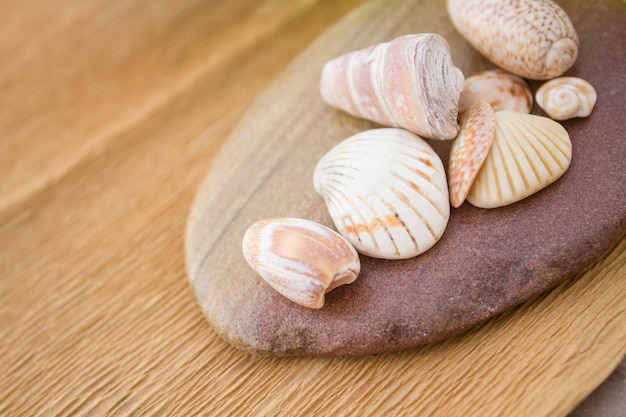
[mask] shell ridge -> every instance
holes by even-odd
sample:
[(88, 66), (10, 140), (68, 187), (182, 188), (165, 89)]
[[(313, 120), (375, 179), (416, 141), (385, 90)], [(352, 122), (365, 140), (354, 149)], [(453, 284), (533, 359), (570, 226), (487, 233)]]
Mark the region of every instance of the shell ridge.
[[(431, 196), (443, 193), (442, 189), (436, 187), (432, 182), (430, 177), (425, 177), (414, 171), (408, 171), (417, 177), (419, 183), (411, 181), (413, 179), (409, 177), (403, 177), (397, 176), (410, 192), (429, 204), (439, 215), (442, 219), (446, 219), (445, 206), (440, 206)], [(448, 201), (441, 201), (441, 204), (448, 204)]]
[[(376, 216), (367, 216), (362, 209), (363, 207), (371, 209), (365, 200), (359, 195), (354, 194), (354, 190), (346, 185), (339, 183), (340, 187), (336, 187), (336, 192), (345, 198), (338, 198), (338, 195), (334, 195), (331, 200), (333, 204), (339, 204), (338, 201), (345, 201), (350, 203), (348, 208), (342, 204), (341, 215), (330, 215), (334, 219), (341, 219), (348, 215), (353, 222), (354, 233), (350, 233), (348, 229), (344, 229), (349, 240), (354, 240), (350, 237), (355, 236), (359, 242), (366, 244), (361, 237), (359, 224), (369, 230), (369, 218), (373, 218)], [(378, 250), (380, 248), (379, 243), (374, 235), (370, 233), (366, 234), (371, 237), (371, 245)], [(354, 218), (356, 218), (361, 221), (354, 221)], [(359, 202), (362, 204), (357, 204)]]
[[(435, 241), (437, 239), (437, 235), (433, 229), (430, 223), (424, 217), (413, 205), (408, 202), (413, 201), (400, 191), (393, 188), (392, 191), (396, 194), (397, 198), (405, 204), (415, 215), (430, 234)], [(436, 210), (436, 206), (432, 205), (434, 206)], [(416, 246), (419, 248), (419, 245)]]
[(511, 148), (512, 155), (517, 164), (518, 172), (524, 184), (524, 189), (528, 190), (533, 187), (532, 182), (540, 182), (545, 175), (541, 168), (545, 168), (537, 162), (543, 162), (541, 154), (533, 142), (528, 138), (533, 137), (530, 124), (519, 127), (517, 131), (513, 130), (514, 126), (509, 126), (509, 136), (512, 140), (506, 142)]
[[(506, 120), (511, 130), (510, 138), (516, 142), (521, 151), (526, 157), (529, 167), (533, 172), (538, 183), (543, 183), (546, 178), (553, 175), (550, 162), (546, 157), (550, 153), (543, 138), (548, 136), (545, 132), (546, 125), (543, 119), (538, 116), (521, 116), (515, 113), (508, 114), (514, 120)], [(524, 120), (525, 119), (530, 120), (531, 122)]]
[[(525, 138), (526, 142), (533, 151), (539, 161), (540, 161), (547, 172), (547, 175), (537, 175), (538, 183), (544, 183), (547, 177), (551, 177), (555, 175), (553, 168), (553, 162), (557, 162), (557, 165), (559, 165), (556, 159), (550, 149), (549, 142), (549, 135), (547, 135), (536, 126), (532, 126), (532, 124), (527, 124), (525, 127), (527, 136)], [(530, 165), (535, 169), (535, 164)]]
[(492, 170), (498, 174), (487, 178), (493, 178), (494, 182), (494, 186), (497, 193), (498, 199), (504, 200), (505, 195), (504, 184), (500, 180), (501, 177), (506, 177), (508, 180), (508, 171), (497, 161), (502, 161), (503, 159), (500, 148), (501, 148), (500, 141), (496, 140), (492, 145), (491, 152), (491, 157), (490, 159), (493, 166)]
[[(394, 214), (411, 240), (413, 244), (416, 251), (419, 252), (420, 250), (420, 246), (416, 238), (411, 230), (401, 215), (399, 214), (400, 210), (398, 210), (393, 206), (389, 203), (389, 208)], [(394, 187), (390, 185), (388, 188), (392, 195), (395, 195), (399, 202), (403, 204), (409, 211), (415, 212), (415, 209), (408, 204), (401, 193)]]
[[(401, 256), (396, 239), (385, 221), (380, 221), (380, 219), (383, 219), (382, 211), (377, 211), (373, 203), (371, 206), (372, 211), (375, 213), (375, 217), (373, 221), (368, 225), (368, 230), (370, 230), (370, 233), (374, 234), (374, 230), (371, 230), (378, 226), (382, 228), (386, 233), (382, 234), (387, 236), (389, 242), (393, 248), (396, 256)], [(375, 197), (381, 205), (381, 208), (385, 208), (389, 209), (386, 202), (383, 199), (381, 195), (376, 195)], [(391, 209), (390, 212), (394, 213), (396, 209)]]
[[(556, 144), (563, 141), (558, 140), (560, 132), (556, 128), (558, 124), (553, 125), (551, 121), (543, 124), (543, 130), (536, 126), (527, 125), (527, 129), (535, 134), (529, 137), (528, 142), (535, 150), (545, 167), (551, 177), (557, 175), (555, 169), (561, 171), (568, 165), (563, 165), (562, 160), (568, 161), (568, 157), (564, 150), (563, 150)], [(549, 129), (552, 125), (556, 129)], [(540, 147), (544, 152), (539, 151)], [(553, 134), (545, 133), (548, 132)]]
[[(500, 184), (502, 187), (503, 196), (505, 196), (508, 201), (521, 187), (516, 178), (520, 178), (520, 172), (521, 170), (511, 148), (511, 138), (501, 134), (497, 139), (498, 150), (500, 158), (496, 159), (499, 163), (500, 171), (504, 173), (502, 177), (504, 180)], [(506, 127), (500, 127), (500, 132), (504, 131)]]

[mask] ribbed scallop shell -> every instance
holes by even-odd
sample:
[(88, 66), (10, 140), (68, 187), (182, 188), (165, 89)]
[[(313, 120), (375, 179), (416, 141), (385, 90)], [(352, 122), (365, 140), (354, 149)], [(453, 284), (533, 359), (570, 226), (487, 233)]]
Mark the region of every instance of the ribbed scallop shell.
[(459, 114), (466, 112), (470, 107), (479, 101), (483, 100), (489, 103), (493, 107), (494, 111), (505, 110), (510, 110), (527, 113), (531, 111), (533, 102), (533, 98), (531, 90), (527, 83), (520, 77), (506, 71), (497, 69), (481, 72), (466, 78), (464, 87), (460, 95), (459, 106)]
[(560, 124), (546, 117), (510, 111), (500, 111), (495, 113), (496, 123), (495, 137), (489, 152), (467, 196), (467, 200), (474, 206), (485, 208), (492, 208), (511, 204), (529, 196), (552, 183), (562, 176), (568, 168), (572, 157), (572, 146), (568, 134)]
[(258, 221), (248, 228), (243, 238), (242, 249), (244, 257), (250, 266), (273, 288), (282, 295), (294, 302), (306, 307), (318, 309), (324, 305), (324, 294), (340, 285), (352, 283), (360, 273), (360, 261), (357, 253), (351, 244), (339, 234), (323, 225), (309, 220), (294, 218), (273, 218)]
[(576, 117), (586, 117), (590, 115), (597, 100), (597, 95), (595, 90), (591, 84), (582, 79), (574, 77), (560, 77), (547, 82), (538, 89), (536, 94), (537, 104), (553, 119), (561, 121)]
[(571, 67), (577, 58), (579, 41), (574, 26), (564, 10), (551, 0), (447, 0), (449, 14), (458, 31), (480, 52), (498, 66), (521, 77), (540, 80), (558, 77)]
[(327, 62), (322, 71), (320, 83), (320, 91), (323, 99), (332, 106), (343, 110), (352, 115), (370, 120), (386, 126), (401, 127), (424, 137), (443, 139), (453, 139), (458, 132), (457, 115), (459, 95), (463, 85), (464, 78), (462, 73), (452, 62), (448, 43), (442, 36), (430, 33), (425, 34), (408, 35), (361, 50), (348, 53)]
[(404, 259), (419, 255), (434, 245), (442, 235), (446, 227), (450, 213), (447, 182), (442, 162), (432, 148), (421, 138), (405, 130), (390, 128), (369, 130), (355, 135), (336, 145), (318, 162), (314, 174), (315, 189), (324, 199), (338, 231), (352, 243), (360, 253), (378, 258), (391, 259)]
[(463, 203), (470, 188), (484, 161), (488, 154), (495, 135), (495, 117), (493, 108), (486, 101), (479, 101), (468, 110), (463, 119), (459, 133), (450, 150), (449, 163), (449, 186), (450, 202), (453, 207), (457, 208)]

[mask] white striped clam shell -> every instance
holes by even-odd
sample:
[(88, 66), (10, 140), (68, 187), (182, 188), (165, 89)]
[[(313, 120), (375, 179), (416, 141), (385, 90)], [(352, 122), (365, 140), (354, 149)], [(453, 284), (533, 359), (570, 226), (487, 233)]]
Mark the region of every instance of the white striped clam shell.
[(510, 111), (500, 111), (495, 113), (496, 123), (494, 139), (488, 154), (476, 177), (466, 198), (472, 205), (483, 208), (493, 208), (508, 205), (523, 199), (540, 190), (560, 178), (569, 167), (572, 156), (572, 146), (568, 133), (560, 124), (546, 117)]
[(531, 112), (533, 101), (532, 91), (526, 82), (522, 78), (511, 73), (500, 69), (480, 72), (466, 78), (464, 87), (460, 94), (459, 105), (459, 114), (465, 113), (471, 106), (480, 101), (485, 101), (489, 103), (495, 111), (504, 110), (510, 110), (527, 113)]
[(590, 83), (580, 78), (574, 77), (561, 77), (549, 81), (545, 83), (537, 90), (536, 95), (537, 103), (546, 113), (552, 119), (561, 121), (576, 117), (586, 117), (590, 115), (597, 100), (597, 95), (595, 90)]
[(421, 254), (433, 246), (443, 234), (449, 218), (450, 209), (446, 176), (441, 159), (423, 139), (405, 130), (392, 128), (370, 130), (357, 134), (341, 142), (322, 157), (315, 168), (314, 181), (315, 188), (325, 201), (337, 230), (353, 244), (360, 253), (377, 258), (390, 259), (406, 259)]
[(273, 218), (257, 221), (247, 229), (242, 242), (242, 250), (245, 260), (269, 285), (282, 295), (294, 302), (309, 308), (320, 309), (324, 303), (324, 294), (341, 285), (352, 283), (357, 277), (360, 271), (360, 260), (354, 247), (343, 237), (328, 227), (312, 221), (298, 218)]

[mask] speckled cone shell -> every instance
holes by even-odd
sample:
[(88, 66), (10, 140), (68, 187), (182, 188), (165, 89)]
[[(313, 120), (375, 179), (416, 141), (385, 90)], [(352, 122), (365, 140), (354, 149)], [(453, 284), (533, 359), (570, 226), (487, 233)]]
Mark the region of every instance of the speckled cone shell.
[(520, 77), (503, 70), (496, 69), (478, 73), (466, 78), (464, 88), (460, 94), (459, 107), (459, 114), (465, 113), (471, 106), (480, 101), (485, 101), (489, 103), (495, 111), (504, 110), (510, 110), (527, 113), (531, 112), (533, 101), (533, 97), (531, 89), (525, 81)]
[(582, 79), (574, 77), (561, 77), (547, 82), (540, 87), (536, 92), (537, 103), (546, 113), (552, 119), (561, 121), (576, 117), (586, 117), (590, 115), (597, 100), (597, 95), (595, 90), (591, 84)]
[(294, 302), (309, 308), (320, 309), (324, 303), (324, 294), (341, 285), (352, 283), (357, 277), (360, 271), (360, 262), (357, 252), (348, 241), (336, 232), (325, 226), (309, 220), (294, 218), (273, 218), (258, 221), (248, 228), (243, 238), (242, 249), (245, 260), (269, 285), (282, 295)]
[(572, 22), (562, 8), (551, 0), (447, 0), (449, 14), (458, 31), (481, 53), (501, 68), (525, 78), (542, 80), (558, 77), (571, 67), (577, 58), (579, 40)]
[(523, 199), (540, 190), (560, 178), (568, 168), (572, 157), (572, 146), (568, 134), (560, 124), (546, 117), (510, 111), (500, 111), (495, 113), (496, 124), (495, 137), (489, 152), (470, 189), (467, 199), (474, 206), (485, 208), (493, 208), (508, 205)]
[(470, 188), (484, 161), (488, 154), (495, 135), (495, 117), (493, 108), (486, 101), (479, 101), (470, 108), (464, 116), (459, 133), (451, 148), (449, 160), (449, 188), (450, 200), (452, 207), (458, 207), (463, 203)]
[(338, 231), (352, 243), (360, 253), (378, 258), (391, 259), (403, 259), (416, 256), (431, 248), (441, 237), (447, 225), (450, 211), (447, 182), (443, 165), (439, 157), (425, 141), (412, 133), (401, 129), (388, 128), (369, 130), (350, 137), (334, 147), (317, 164), (314, 174), (315, 189), (324, 199)]
[(352, 115), (370, 120), (386, 126), (401, 127), (424, 137), (440, 139), (451, 139), (456, 136), (458, 129), (457, 119), (459, 94), (463, 86), (464, 77), (461, 71), (453, 65), (447, 41), (440, 35), (427, 33), (423, 34), (402, 36), (391, 41), (340, 56), (326, 63), (323, 69), (320, 82), (321, 95), (328, 104), (343, 110)]

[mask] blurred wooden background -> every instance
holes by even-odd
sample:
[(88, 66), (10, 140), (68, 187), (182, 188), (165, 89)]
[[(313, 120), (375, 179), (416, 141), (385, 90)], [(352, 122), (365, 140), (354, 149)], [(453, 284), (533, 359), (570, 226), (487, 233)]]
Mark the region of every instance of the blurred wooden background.
[[(419, 391), (407, 364), (424, 363), (423, 354), (444, 361), (454, 358), (455, 343), (373, 358), (330, 358), (260, 359), (238, 352), (216, 336), (200, 312), (185, 274), (182, 242), (187, 215), (194, 194), (218, 149), (247, 107), (281, 70), (324, 30), (363, 1), (300, 0), (236, 1), (197, 0), (151, 1), (8, 0), (0, 5), (0, 415), (323, 415), (327, 412), (411, 415), (437, 396), (449, 397), (459, 386), (443, 392)], [(596, 271), (595, 291), (603, 292), (605, 280), (625, 274), (624, 241)], [(586, 382), (586, 386), (550, 409), (568, 411), (607, 376), (606, 366)], [(477, 341), (510, 322), (532, 321), (532, 313), (521, 318), (512, 313), (493, 321), (473, 335)], [(607, 302), (616, 326), (625, 321), (624, 306), (612, 298)], [(570, 291), (572, 297), (591, 281), (561, 286), (557, 293)], [(623, 353), (623, 339), (615, 339), (609, 350)], [(535, 303), (521, 308), (533, 312)]]

